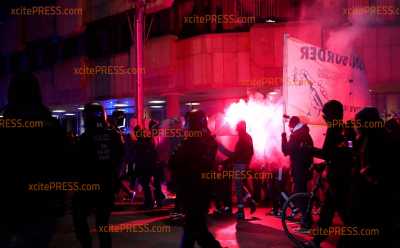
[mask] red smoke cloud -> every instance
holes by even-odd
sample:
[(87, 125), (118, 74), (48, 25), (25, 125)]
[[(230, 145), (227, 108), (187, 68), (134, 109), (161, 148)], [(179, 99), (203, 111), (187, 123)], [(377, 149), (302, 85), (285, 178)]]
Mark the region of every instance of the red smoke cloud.
[(239, 101), (228, 106), (225, 111), (224, 120), (229, 125), (232, 130), (235, 130), (236, 124), (241, 120), (245, 120), (247, 124), (247, 130), (253, 139), (254, 151), (255, 153), (253, 157), (252, 166), (259, 166), (265, 164), (276, 167), (287, 166), (288, 162), (281, 152), (281, 136), (283, 124), (282, 120), (283, 114), (283, 105), (281, 100), (274, 101), (270, 98), (263, 97), (258, 95), (251, 95), (247, 101), (242, 99)]

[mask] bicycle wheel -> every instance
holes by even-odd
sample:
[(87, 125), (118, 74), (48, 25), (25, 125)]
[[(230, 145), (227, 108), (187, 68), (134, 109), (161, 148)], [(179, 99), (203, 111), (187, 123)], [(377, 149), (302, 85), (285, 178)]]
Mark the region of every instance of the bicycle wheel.
[[(302, 193), (296, 193), (290, 196), (283, 205), (281, 219), (283, 228), (285, 232), (288, 237), (297, 247), (301, 248), (305, 247), (304, 243), (307, 239), (307, 233), (302, 233), (301, 222), (307, 220), (308, 220), (311, 228), (312, 221), (313, 199), (311, 194), (306, 192)], [(303, 203), (306, 208), (306, 215), (308, 215), (308, 219), (303, 214), (300, 207)]]

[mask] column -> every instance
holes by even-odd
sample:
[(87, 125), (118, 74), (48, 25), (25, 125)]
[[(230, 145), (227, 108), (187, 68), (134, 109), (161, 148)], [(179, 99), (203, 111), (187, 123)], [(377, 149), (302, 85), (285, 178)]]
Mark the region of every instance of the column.
[(167, 106), (167, 118), (175, 118), (180, 117), (180, 95), (182, 94), (177, 93), (174, 93), (166, 95), (167, 103), (166, 108)]

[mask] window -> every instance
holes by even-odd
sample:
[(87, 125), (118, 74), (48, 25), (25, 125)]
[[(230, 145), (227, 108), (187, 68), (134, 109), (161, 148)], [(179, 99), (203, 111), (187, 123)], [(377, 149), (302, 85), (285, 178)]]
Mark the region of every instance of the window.
[(131, 44), (130, 31), (128, 22), (127, 11), (118, 15), (105, 18), (88, 24), (85, 34), (86, 49), (88, 57), (91, 58), (105, 57), (115, 53), (123, 52), (129, 51), (130, 45)]

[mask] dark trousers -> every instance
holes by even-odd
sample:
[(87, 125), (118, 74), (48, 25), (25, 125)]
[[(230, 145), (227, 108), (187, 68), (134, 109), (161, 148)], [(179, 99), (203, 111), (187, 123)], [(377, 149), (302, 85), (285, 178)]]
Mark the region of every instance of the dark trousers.
[(287, 193), (286, 192), (286, 184), (287, 182), (286, 175), (283, 174), (285, 172), (282, 172), (282, 174), (281, 178), (279, 180), (278, 176), (278, 172), (274, 171), (273, 175), (273, 179), (268, 181), (267, 184), (267, 192), (271, 201), (273, 210), (277, 211), (282, 207), (284, 203), (284, 199), (281, 194), (281, 192)]
[(215, 188), (215, 198), (216, 208), (219, 209), (222, 207), (222, 202), (225, 208), (226, 207), (232, 208), (232, 179), (227, 178), (229, 179), (218, 180), (214, 186)]
[[(307, 179), (306, 172), (304, 171), (300, 173), (293, 173), (294, 191), (293, 193), (307, 192)], [(300, 210), (302, 214), (302, 217), (301, 224), (305, 226), (310, 226), (311, 224), (311, 210), (309, 214), (307, 214), (307, 200), (306, 198), (302, 198), (297, 200), (299, 201), (295, 203), (296, 205)]]
[(175, 204), (174, 211), (177, 213), (182, 213), (183, 211), (183, 205), (181, 197), (179, 192), (176, 192)]
[[(344, 223), (344, 225), (349, 225), (348, 210), (348, 197), (347, 199), (348, 189), (342, 186), (336, 187), (330, 186), (325, 193), (325, 200), (321, 208), (320, 215), (320, 219), (317, 226), (324, 229), (328, 229), (332, 224), (333, 217), (336, 210)], [(326, 239), (327, 235), (318, 235), (313, 238), (315, 242), (319, 243)], [(343, 185), (349, 185), (344, 183), (343, 183)]]
[[(390, 195), (388, 196), (386, 192), (390, 192), (390, 190), (386, 190), (380, 185), (376, 185), (369, 183), (362, 176), (358, 175), (352, 179), (353, 184), (351, 190), (351, 203), (349, 207), (350, 211), (351, 223), (359, 229), (379, 229), (379, 235), (373, 236), (356, 236), (348, 238), (341, 243), (349, 244), (346, 246), (343, 245), (339, 247), (361, 247), (365, 248), (382, 247), (391, 247), (389, 243), (384, 243), (384, 242), (394, 238), (397, 234), (387, 236), (389, 229), (387, 223), (385, 226), (385, 221), (394, 221), (397, 205), (391, 206), (395, 208), (390, 209), (390, 204), (386, 205), (390, 202)], [(385, 217), (384, 213), (390, 213), (390, 218)]]
[(271, 203), (273, 210), (277, 211), (278, 210), (282, 207), (282, 203), (280, 195), (281, 189), (283, 187), (279, 187), (279, 182), (278, 182), (274, 179), (275, 180), (271, 180), (271, 181), (268, 185), (268, 192), (269, 198), (271, 201)]
[[(253, 190), (253, 199), (257, 202), (266, 202), (266, 198), (262, 199), (262, 192), (264, 188), (264, 191), (267, 187), (267, 180), (263, 179), (252, 178)], [(258, 173), (266, 173), (266, 172), (262, 170), (259, 170), (254, 172)], [(267, 193), (266, 191), (265, 193)]]
[(92, 240), (88, 223), (87, 219), (90, 214), (92, 209), (95, 211), (96, 224), (96, 228), (99, 236), (100, 246), (102, 248), (111, 248), (112, 246), (111, 236), (110, 232), (105, 232), (101, 230), (109, 224), (109, 219), (111, 211), (112, 205), (112, 195), (110, 198), (111, 203), (103, 199), (101, 200), (96, 197), (88, 197), (82, 194), (82, 195), (79, 194), (74, 197), (73, 204), (73, 219), (75, 231), (77, 238), (81, 244), (82, 248), (92, 248)]
[(154, 182), (154, 195), (157, 201), (159, 202), (165, 199), (165, 195), (163, 194), (161, 185), (164, 178), (164, 175), (163, 166), (159, 164), (154, 170), (153, 174)]
[(207, 216), (205, 212), (197, 209), (193, 209), (188, 211), (186, 215), (183, 236), (181, 241), (180, 248), (193, 248), (196, 241), (201, 247), (208, 248), (221, 248), (221, 245), (219, 243), (209, 231), (207, 225)]
[[(246, 179), (243, 179), (239, 176), (233, 179), (236, 191), (237, 201), (237, 207), (243, 209), (244, 207), (244, 197), (249, 193), (247, 188), (245, 187), (246, 181)], [(245, 173), (247, 165), (245, 164), (239, 164), (235, 163), (233, 166), (233, 169), (235, 173), (235, 175), (241, 175), (241, 173)]]
[(141, 175), (139, 178), (139, 182), (143, 189), (144, 195), (144, 206), (147, 207), (153, 207), (153, 199), (151, 190), (150, 186), (151, 176), (150, 174), (144, 174), (146, 175)]

